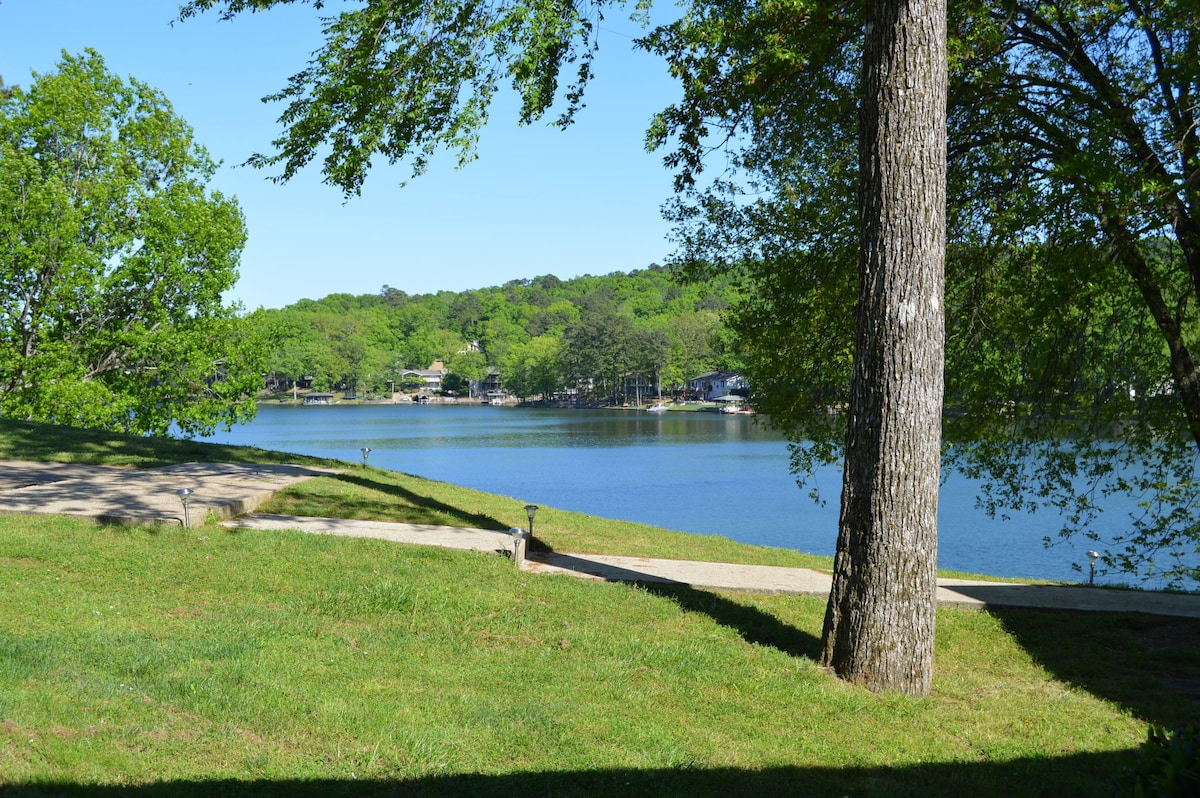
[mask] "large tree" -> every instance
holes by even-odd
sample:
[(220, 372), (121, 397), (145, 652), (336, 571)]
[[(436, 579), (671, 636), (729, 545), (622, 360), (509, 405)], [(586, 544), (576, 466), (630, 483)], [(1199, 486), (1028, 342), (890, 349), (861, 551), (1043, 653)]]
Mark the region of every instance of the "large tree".
[(255, 393), (261, 388), (264, 354), (251, 326), (222, 304), (222, 293), (233, 285), (246, 228), (236, 202), (205, 187), (217, 168), (161, 93), (133, 79), (128, 83), (108, 72), (100, 55), (89, 51), (79, 56), (65, 55), (56, 72), (38, 76), (0, 100), (0, 413), (9, 417), (161, 435), (173, 428), (192, 435), (253, 417)]
[(937, 522), (944, 339), (943, 269), (945, 244), (946, 104), (945, 0), (867, 0), (860, 114), (860, 282), (839, 530), (832, 587), (823, 632), (823, 661), (841, 676), (874, 689), (926, 695), (932, 687), (936, 594)]
[(564, 382), (559, 364), (560, 358), (561, 340), (555, 336), (544, 335), (535, 337), (525, 343), (515, 345), (506, 354), (500, 365), (506, 389), (523, 398), (538, 395), (545, 401), (562, 389)]
[[(1194, 2), (954, 1), (950, 4), (948, 347), (947, 388), (947, 463), (985, 480), (984, 506), (1000, 512), (1046, 504), (1063, 511), (1063, 535), (1084, 534), (1121, 570), (1183, 582), (1197, 579), (1198, 517), (1195, 347), (1200, 344), (1198, 157), (1200, 55)], [(840, 455), (840, 419), (824, 411), (848, 402), (856, 218), (851, 211), (857, 179), (854, 118), (861, 89), (853, 66), (864, 26), (861, 3), (811, 2), (807, 18), (788, 26), (778, 3), (721, 3), (652, 34), (646, 45), (667, 57), (685, 85), (685, 100), (665, 113), (654, 130), (659, 144), (674, 136), (681, 146), (671, 155), (685, 190), (703, 165), (704, 143), (719, 137), (731, 142), (733, 171), (675, 206), (687, 260), (712, 267), (746, 269), (752, 291), (732, 319), (746, 344), (762, 407), (798, 441), (794, 449), (800, 469)], [(1141, 505), (1122, 527), (1097, 525), (1103, 493), (1133, 497)]]
[[(932, 679), (933, 583), (936, 562), (937, 422), (940, 412), (941, 292), (944, 204), (945, 13), (943, 0), (869, 3), (878, 31), (869, 38), (862, 69), (873, 92), (863, 102), (863, 162), (878, 178), (863, 183), (863, 289), (858, 353), (863, 366), (856, 374), (837, 574), (827, 629), (826, 658), (840, 674), (877, 689), (927, 693)], [(290, 103), (283, 120), (287, 126), (274, 154), (252, 158), (256, 164), (282, 166), (281, 178), (288, 179), (328, 142), (324, 174), (348, 193), (358, 192), (373, 154), (409, 160), (420, 173), (432, 148), (446, 144), (468, 154), (499, 79), (508, 78), (523, 97), (522, 122), (537, 117), (556, 100), (559, 69), (578, 58), (579, 81), (568, 91), (568, 122), (590, 72), (594, 6), (532, 0), (484, 5), (447, 0), (401, 5), (379, 2), (343, 12), (326, 24), (326, 45), (277, 97)], [(626, 317), (587, 312), (564, 338), (577, 363), (589, 362), (618, 378), (622, 362), (630, 359)], [(219, 5), (229, 14), (265, 8), (287, 0), (193, 0), (182, 15)], [(918, 616), (902, 627), (894, 617), (907, 611)], [(804, 21), (803, 8), (790, 10), (791, 22)]]

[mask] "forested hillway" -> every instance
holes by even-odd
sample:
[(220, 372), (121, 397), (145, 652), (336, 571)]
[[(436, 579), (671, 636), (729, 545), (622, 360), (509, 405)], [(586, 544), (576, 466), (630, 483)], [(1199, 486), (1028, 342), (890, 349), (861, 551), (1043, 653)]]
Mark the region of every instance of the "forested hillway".
[(444, 387), (467, 395), (470, 384), (498, 371), (504, 390), (521, 397), (550, 395), (570, 388), (593, 400), (621, 398), (636, 385), (665, 391), (707, 371), (741, 368), (740, 357), (720, 314), (739, 293), (730, 277), (683, 283), (666, 267), (654, 265), (642, 270), (562, 280), (552, 275), (510, 281), (500, 286), (462, 292), (410, 295), (386, 284), (377, 295), (335, 294), (258, 314), (275, 344), (269, 361), (270, 377), (278, 386), (308, 377), (314, 390), (349, 389), (371, 394), (422, 386), (419, 380), (406, 386), (404, 372), (443, 362), (448, 371)]

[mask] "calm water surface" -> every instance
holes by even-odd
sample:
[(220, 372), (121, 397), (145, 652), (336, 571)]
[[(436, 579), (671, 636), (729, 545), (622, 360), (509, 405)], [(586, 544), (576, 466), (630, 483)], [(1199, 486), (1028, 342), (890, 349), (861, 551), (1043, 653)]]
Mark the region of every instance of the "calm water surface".
[[(526, 502), (695, 533), (724, 535), (739, 541), (832, 556), (836, 541), (840, 468), (830, 468), (818, 474), (816, 484), (827, 501), (823, 507), (814, 503), (789, 475), (787, 442), (749, 417), (705, 413), (547, 410), (476, 406), (425, 406), (393, 405), (309, 407), (262, 405), (255, 420), (208, 440), (360, 462), (360, 448), (371, 447), (371, 465), (514, 497)], [(943, 488), (940, 501), (939, 566), (945, 568), (1006, 576), (1073, 580), (1082, 578), (1071, 566), (1085, 561), (1086, 544), (1042, 545), (1045, 536), (1055, 536), (1060, 524), (1057, 515), (1045, 512), (1008, 521), (993, 520), (975, 508), (976, 485), (954, 475)], [(1119, 523), (1125, 513), (1109, 512), (1110, 523)]]

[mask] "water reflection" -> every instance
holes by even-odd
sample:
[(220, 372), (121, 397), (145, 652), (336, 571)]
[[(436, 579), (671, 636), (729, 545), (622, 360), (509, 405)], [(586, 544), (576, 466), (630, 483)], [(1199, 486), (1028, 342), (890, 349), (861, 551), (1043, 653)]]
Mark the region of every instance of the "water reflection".
[(755, 440), (780, 440), (749, 418), (695, 413), (674, 413), (668, 417), (628, 411), (573, 411), (551, 410), (526, 411), (509, 408), (378, 406), (374, 407), (318, 408), (269, 407), (270, 422), (263, 418), (255, 422), (255, 427), (279, 426), (283, 440), (294, 437), (286, 428), (301, 417), (288, 414), (322, 412), (325, 417), (302, 420), (313, 443), (339, 446), (344, 435), (343, 426), (350, 424), (376, 439), (425, 448), (442, 448), (446, 446), (483, 447), (627, 447)]

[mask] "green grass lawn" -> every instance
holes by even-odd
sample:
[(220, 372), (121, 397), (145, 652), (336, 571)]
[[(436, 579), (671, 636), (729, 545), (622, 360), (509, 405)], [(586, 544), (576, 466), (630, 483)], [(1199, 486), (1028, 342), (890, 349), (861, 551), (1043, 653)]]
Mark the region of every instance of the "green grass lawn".
[[(1195, 717), (1200, 676), (1200, 623), (1182, 619), (1021, 611), (940, 611), (934, 694), (927, 700), (872, 694), (839, 682), (814, 664), (825, 602), (812, 598), (723, 594), (686, 588), (636, 587), (522, 573), (497, 556), (296, 533), (106, 526), (60, 517), (7, 516), (0, 520), (0, 795), (437, 794), (486, 795), (1052, 795), (1108, 795), (1150, 722), (1172, 726)], [(386, 476), (361, 468), (320, 502), (349, 503), (341, 491), (353, 487), (364, 514), (382, 497), (445, 516), (505, 519), (512, 499), (447, 492), (415, 501)], [(635, 545), (647, 528), (547, 514), (549, 545)], [(661, 542), (688, 556), (697, 537), (658, 531)], [(127, 452), (95, 440), (129, 462), (154, 462), (159, 450)]]

